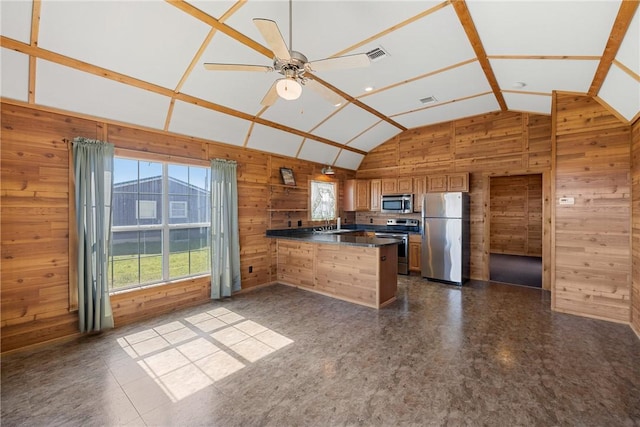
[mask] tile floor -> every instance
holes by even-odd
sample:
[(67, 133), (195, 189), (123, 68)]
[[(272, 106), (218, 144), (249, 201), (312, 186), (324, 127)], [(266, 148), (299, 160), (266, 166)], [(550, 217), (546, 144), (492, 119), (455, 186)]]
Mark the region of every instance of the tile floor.
[(364, 425), (619, 426), (640, 426), (640, 340), (628, 326), (550, 312), (549, 292), (524, 287), (475, 282), (460, 288), (400, 276), (398, 302), (378, 311), (280, 285), (247, 293), (222, 302), (210, 303), (68, 343), (2, 357), (1, 422), (2, 426), (214, 426)]

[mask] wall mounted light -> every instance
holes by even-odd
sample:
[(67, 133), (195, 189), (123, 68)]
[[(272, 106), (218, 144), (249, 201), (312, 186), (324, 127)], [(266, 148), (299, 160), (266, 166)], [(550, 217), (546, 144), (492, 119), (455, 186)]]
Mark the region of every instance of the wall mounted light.
[(330, 167), (332, 166), (326, 166), (328, 167), (323, 167), (321, 171), (323, 175), (335, 175), (335, 171)]

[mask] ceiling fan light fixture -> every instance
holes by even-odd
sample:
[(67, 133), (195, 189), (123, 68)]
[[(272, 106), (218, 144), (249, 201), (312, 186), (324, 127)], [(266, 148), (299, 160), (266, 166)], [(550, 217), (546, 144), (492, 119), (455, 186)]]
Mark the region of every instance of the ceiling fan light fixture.
[(286, 100), (294, 100), (298, 99), (301, 95), (302, 91), (302, 87), (300, 83), (293, 78), (286, 78), (286, 77), (278, 80), (276, 84), (276, 90), (278, 95), (282, 98)]

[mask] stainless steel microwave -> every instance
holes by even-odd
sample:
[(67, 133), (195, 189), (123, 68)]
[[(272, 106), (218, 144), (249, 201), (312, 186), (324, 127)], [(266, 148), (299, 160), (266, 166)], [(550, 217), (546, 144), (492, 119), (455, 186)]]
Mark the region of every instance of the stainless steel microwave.
[(413, 194), (400, 194), (396, 195), (381, 195), (381, 213), (413, 213)]

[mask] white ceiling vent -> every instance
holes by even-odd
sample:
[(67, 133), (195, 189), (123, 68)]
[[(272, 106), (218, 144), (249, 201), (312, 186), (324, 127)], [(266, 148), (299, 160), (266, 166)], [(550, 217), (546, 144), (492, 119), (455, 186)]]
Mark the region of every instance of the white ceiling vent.
[(437, 100), (435, 96), (430, 96), (420, 99), (420, 102), (423, 104), (432, 104), (437, 102)]
[(380, 46), (376, 48), (366, 53), (366, 54), (369, 58), (371, 62), (376, 62), (381, 60), (385, 58), (390, 55)]

